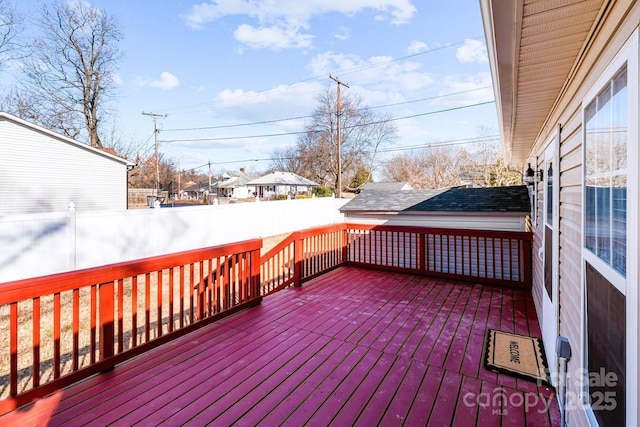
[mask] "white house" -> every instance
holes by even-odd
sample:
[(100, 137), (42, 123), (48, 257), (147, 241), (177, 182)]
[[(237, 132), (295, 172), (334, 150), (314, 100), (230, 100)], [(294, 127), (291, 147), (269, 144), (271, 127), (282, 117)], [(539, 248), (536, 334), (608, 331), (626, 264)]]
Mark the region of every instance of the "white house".
[[(558, 387), (559, 400), (568, 425), (638, 426), (639, 397), (639, 258), (640, 164), (639, 135), (639, 42), (640, 4), (633, 0), (534, 1), (530, 0), (499, 1), (480, 0), (499, 119), (505, 161), (510, 167), (528, 171), (536, 206), (533, 270), (533, 293), (554, 385), (562, 387), (565, 362), (567, 369), (566, 394)], [(565, 346), (556, 347), (557, 337), (567, 338), (571, 351), (570, 358)]]
[(69, 203), (74, 202), (77, 211), (127, 209), (127, 168), (133, 166), (131, 162), (30, 123), (0, 111), (0, 214), (13, 214), (51, 212), (68, 209)]
[(246, 172), (244, 168), (242, 168), (238, 171), (228, 171), (222, 174), (219, 180), (211, 185), (212, 189), (219, 197), (227, 197), (237, 199), (244, 199), (255, 196), (253, 194), (256, 190), (255, 186), (247, 184), (248, 182), (259, 177), (258, 174), (251, 172)]
[(312, 188), (319, 185), (317, 183), (291, 172), (282, 172), (276, 171), (248, 182), (248, 185), (255, 187), (259, 197), (267, 197), (281, 195), (289, 195), (294, 196), (300, 193), (310, 193)]

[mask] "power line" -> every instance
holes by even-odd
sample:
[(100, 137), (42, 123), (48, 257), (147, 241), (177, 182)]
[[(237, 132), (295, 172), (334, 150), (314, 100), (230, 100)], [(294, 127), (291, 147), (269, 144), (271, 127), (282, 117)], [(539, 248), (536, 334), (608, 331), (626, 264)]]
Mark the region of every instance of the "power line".
[[(161, 132), (194, 131), (240, 127), (269, 124), (280, 122), (299, 120), (314, 117), (311, 115), (304, 115), (306, 116), (301, 116), (277, 119), (254, 122), (224, 125), (185, 128), (167, 129), (162, 129)], [(444, 98), (445, 97), (454, 96), (491, 88), (491, 86), (483, 86), (483, 87), (471, 89), (463, 91), (450, 93), (424, 98), (377, 106), (369, 107), (365, 107), (355, 110), (358, 111), (369, 109), (374, 109), (399, 106), (414, 103)]]
[[(481, 143), (490, 142), (496, 142), (500, 140), (499, 135), (492, 135), (481, 138), (469, 138), (453, 140), (448, 140), (437, 142), (433, 142), (407, 146), (378, 150), (378, 152), (392, 152), (418, 150), (429, 148), (437, 148), (449, 146)], [(252, 159), (247, 159), (226, 161), (214, 162), (208, 162), (184, 171), (185, 172), (193, 171), (211, 165), (220, 165), (274, 160), (271, 158), (254, 158)], [(281, 160), (302, 160), (312, 158), (318, 156), (295, 156), (291, 157), (282, 157)], [(364, 153), (370, 153), (374, 151), (368, 150)]]
[[(247, 139), (264, 138), (299, 135), (302, 134), (324, 132), (324, 130), (310, 130), (256, 135), (219, 137), (205, 138), (177, 139), (162, 140), (159, 142), (165, 142), (169, 143), (176, 142), (200, 142), (209, 141), (213, 142), (220, 141)], [(424, 116), (447, 112), (468, 108), (486, 105), (496, 102), (494, 101), (487, 101), (479, 103), (460, 106), (439, 110), (400, 117), (392, 118), (350, 126), (346, 126), (345, 129), (349, 129), (387, 122), (407, 119)]]

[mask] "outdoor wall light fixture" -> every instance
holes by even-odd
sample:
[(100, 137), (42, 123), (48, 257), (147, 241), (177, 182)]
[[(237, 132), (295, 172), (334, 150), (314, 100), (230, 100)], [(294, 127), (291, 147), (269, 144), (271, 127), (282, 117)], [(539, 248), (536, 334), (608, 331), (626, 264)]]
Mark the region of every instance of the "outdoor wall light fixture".
[(536, 176), (537, 176), (539, 181), (543, 181), (543, 174), (544, 174), (543, 170), (538, 170), (537, 173), (532, 168), (530, 163), (528, 163), (528, 167), (526, 171), (525, 172), (524, 178), (524, 182), (528, 184), (529, 185), (533, 185), (535, 181)]

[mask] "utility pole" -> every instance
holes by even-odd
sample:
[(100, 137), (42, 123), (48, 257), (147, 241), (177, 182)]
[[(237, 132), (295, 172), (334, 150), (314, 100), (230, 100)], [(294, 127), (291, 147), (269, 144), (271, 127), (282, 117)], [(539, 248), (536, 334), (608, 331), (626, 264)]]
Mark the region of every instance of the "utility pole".
[(154, 134), (155, 150), (156, 172), (155, 186), (156, 196), (157, 198), (159, 194), (159, 157), (158, 140), (157, 136), (158, 132), (157, 125), (157, 118), (167, 117), (167, 114), (159, 114), (148, 112), (142, 112), (142, 114), (152, 117), (154, 124)]
[(341, 199), (342, 193), (342, 179), (341, 168), (342, 164), (341, 159), (341, 131), (340, 127), (341, 119), (341, 85), (349, 89), (349, 85), (340, 81), (338, 77), (333, 77), (330, 73), (329, 77), (337, 83), (337, 197)]

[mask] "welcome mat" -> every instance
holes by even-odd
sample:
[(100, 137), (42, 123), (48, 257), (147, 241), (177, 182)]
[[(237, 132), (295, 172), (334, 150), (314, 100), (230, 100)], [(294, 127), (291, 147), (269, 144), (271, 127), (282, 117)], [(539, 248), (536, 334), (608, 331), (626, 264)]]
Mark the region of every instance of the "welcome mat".
[(486, 349), (484, 363), (485, 367), (490, 370), (515, 376), (520, 378), (537, 382), (550, 386), (549, 372), (544, 352), (544, 348), (541, 339), (491, 329), (487, 330)]

